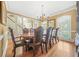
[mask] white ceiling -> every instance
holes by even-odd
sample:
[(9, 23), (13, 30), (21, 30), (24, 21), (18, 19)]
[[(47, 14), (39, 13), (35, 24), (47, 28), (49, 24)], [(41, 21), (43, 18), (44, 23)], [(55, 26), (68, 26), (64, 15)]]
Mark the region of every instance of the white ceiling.
[(7, 10), (10, 11), (20, 14), (22, 14), (22, 15), (34, 18), (37, 18), (37, 16), (40, 17), (42, 15), (42, 10), (41, 5), (44, 5), (44, 8), (43, 11), (44, 9), (43, 13), (44, 12), (46, 16), (50, 16), (51, 15), (56, 13), (54, 12), (58, 12), (58, 11), (66, 9), (74, 5), (76, 5), (76, 2), (74, 1), (8, 1), (6, 2), (7, 8)]

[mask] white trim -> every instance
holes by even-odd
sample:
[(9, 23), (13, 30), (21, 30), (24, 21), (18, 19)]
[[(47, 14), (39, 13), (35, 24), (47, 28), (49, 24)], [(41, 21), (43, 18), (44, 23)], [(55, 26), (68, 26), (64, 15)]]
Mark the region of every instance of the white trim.
[(7, 40), (5, 45), (5, 49), (4, 47), (2, 57), (5, 57), (6, 55), (6, 53), (8, 45), (8, 40)]
[(6, 30), (4, 34), (3, 46), (3, 52), (2, 57), (5, 57), (6, 56), (6, 52), (8, 47), (8, 38), (7, 34), (8, 36), (7, 25), (5, 28)]

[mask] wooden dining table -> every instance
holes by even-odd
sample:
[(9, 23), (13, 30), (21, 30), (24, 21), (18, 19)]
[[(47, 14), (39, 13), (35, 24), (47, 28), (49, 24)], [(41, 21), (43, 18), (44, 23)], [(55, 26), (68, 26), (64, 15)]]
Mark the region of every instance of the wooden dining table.
[(24, 38), (29, 38), (30, 39), (24, 39), (27, 40), (31, 39), (31, 38), (34, 39), (35, 37), (34, 33), (23, 33), (25, 34), (21, 34), (15, 38), (21, 38), (19, 39)]
[(20, 40), (24, 40), (24, 41), (28, 40), (32, 40), (34, 44), (35, 42), (35, 37), (34, 33), (29, 33), (31, 32), (27, 33), (21, 34), (15, 38), (20, 38)]
[[(35, 37), (34, 33), (23, 33), (25, 34), (21, 34), (15, 38), (20, 38), (20, 40), (24, 40), (25, 42), (31, 40), (33, 41), (33, 44), (35, 44)], [(24, 47), (23, 50), (25, 49)], [(27, 42), (27, 44), (28, 44), (28, 43)]]

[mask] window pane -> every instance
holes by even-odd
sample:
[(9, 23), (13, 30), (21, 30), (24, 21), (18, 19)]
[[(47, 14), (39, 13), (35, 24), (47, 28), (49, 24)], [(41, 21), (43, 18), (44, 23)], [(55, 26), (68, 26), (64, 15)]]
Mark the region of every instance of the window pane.
[(21, 26), (22, 26), (22, 16), (17, 16), (17, 24)]
[(23, 27), (30, 28), (32, 28), (32, 20), (28, 18), (23, 18)]
[(49, 21), (49, 27), (54, 27), (54, 21)]

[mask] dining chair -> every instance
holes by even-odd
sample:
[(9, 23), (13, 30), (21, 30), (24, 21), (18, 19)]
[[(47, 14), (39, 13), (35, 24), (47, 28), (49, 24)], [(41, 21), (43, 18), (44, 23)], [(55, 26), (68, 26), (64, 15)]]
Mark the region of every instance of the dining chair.
[(52, 33), (51, 40), (54, 45), (54, 41), (53, 36), (55, 35), (54, 30), (54, 28), (52, 28)]
[(48, 50), (48, 44), (51, 48), (51, 41), (52, 29), (51, 27), (47, 28), (46, 36), (47, 37), (43, 38), (43, 42), (42, 40), (43, 44), (45, 44), (45, 49), (47, 54)]
[[(31, 41), (32, 43), (32, 40), (28, 38), (23, 38), (25, 39), (26, 47), (26, 51), (29, 50), (29, 45)], [(27, 34), (33, 31), (31, 30), (32, 28), (31, 29), (25, 28), (23, 28), (23, 34), (26, 34), (29, 35)], [(27, 40), (28, 39), (30, 40)]]
[(56, 28), (52, 31), (54, 32), (52, 37), (54, 41), (54, 38), (56, 43), (57, 43), (57, 39), (59, 42), (58, 33), (59, 28)]
[(34, 33), (35, 36), (35, 40), (33, 39), (34, 40), (33, 43), (30, 43), (29, 46), (30, 47), (34, 48), (33, 49), (33, 56), (35, 56), (35, 53), (38, 48), (36, 47), (41, 47), (41, 52), (43, 53), (42, 40), (41, 42), (42, 36), (42, 30), (41, 32), (42, 28), (40, 26), (38, 29), (34, 31), (35, 35)]
[(13, 29), (9, 27), (9, 31), (14, 45), (13, 46), (13, 53), (14, 51), (13, 57), (15, 57), (16, 53), (16, 49), (17, 47), (21, 47), (22, 45), (23, 49), (25, 45), (26, 45), (24, 41), (22, 40), (24, 39), (18, 38), (21, 40), (15, 41), (16, 37), (14, 37), (13, 30)]
[(34, 33), (34, 28), (30, 28), (30, 32), (33, 33)]
[(29, 32), (27, 28), (23, 28), (23, 33), (28, 33)]
[(51, 27), (49, 27), (49, 31), (50, 29), (48, 37), (49, 36), (48, 38), (49, 42), (50, 49), (52, 46), (53, 45), (51, 45), (53, 41), (51, 40), (53, 40), (52, 35), (53, 28)]
[[(33, 38), (28, 39), (30, 38), (25, 38), (30, 40), (25, 40), (26, 44), (26, 51), (29, 50), (30, 46), (29, 48), (30, 43), (33, 43), (33, 39), (32, 41)], [(34, 34), (34, 30), (36, 29), (31, 28), (29, 29), (30, 35), (31, 33)]]

